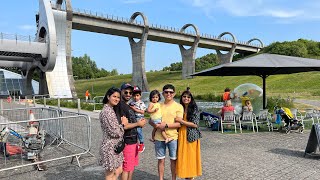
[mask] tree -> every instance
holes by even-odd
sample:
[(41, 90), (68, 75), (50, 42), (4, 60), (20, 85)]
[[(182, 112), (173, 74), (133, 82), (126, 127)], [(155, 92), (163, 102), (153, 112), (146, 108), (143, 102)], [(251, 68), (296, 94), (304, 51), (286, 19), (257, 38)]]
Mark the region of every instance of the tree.
[(97, 78), (115, 75), (118, 75), (118, 73), (116, 69), (114, 69), (110, 72), (102, 68), (103, 69), (99, 69), (96, 64), (95, 61), (91, 60), (90, 56), (89, 56), (86, 54), (83, 55), (85, 56), (76, 57), (72, 57), (73, 67), (73, 74), (79, 78), (77, 79), (86, 79)]

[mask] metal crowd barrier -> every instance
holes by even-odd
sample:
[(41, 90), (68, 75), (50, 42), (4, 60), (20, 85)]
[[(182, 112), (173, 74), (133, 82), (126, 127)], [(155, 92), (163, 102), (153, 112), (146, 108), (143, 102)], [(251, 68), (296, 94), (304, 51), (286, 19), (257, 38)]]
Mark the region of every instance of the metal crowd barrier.
[(80, 164), (79, 160), (80, 156), (88, 153), (94, 156), (90, 153), (91, 145), (91, 120), (88, 115), (69, 112), (52, 108), (20, 108), (18, 109), (1, 109), (0, 118), (0, 130), (7, 127), (12, 129), (23, 137), (27, 134), (27, 127), (30, 121), (36, 121), (34, 120), (29, 120), (29, 114), (31, 109), (37, 122), (39, 122), (39, 129), (45, 131), (45, 145), (40, 154), (41, 159), (37, 161), (31, 161), (26, 159), (25, 150), (23, 146), (22, 140), (13, 135), (9, 135), (7, 143), (19, 148), (22, 149), (21, 154), (12, 155), (8, 158), (3, 150), (2, 156), (0, 153), (0, 172), (14, 169), (29, 166), (42, 164), (48, 162), (69, 158), (72, 158), (71, 163), (72, 163), (75, 157), (79, 168)]
[(103, 104), (102, 101), (104, 97), (105, 96), (97, 96), (93, 98), (94, 110), (95, 112), (96, 110), (96, 105), (99, 104)]

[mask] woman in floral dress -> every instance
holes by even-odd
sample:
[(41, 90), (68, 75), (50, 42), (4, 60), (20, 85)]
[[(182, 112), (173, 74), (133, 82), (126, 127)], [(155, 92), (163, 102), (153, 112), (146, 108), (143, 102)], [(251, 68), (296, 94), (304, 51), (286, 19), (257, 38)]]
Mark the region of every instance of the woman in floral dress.
[(103, 134), (103, 140), (100, 149), (100, 154), (99, 165), (103, 166), (106, 172), (105, 175), (105, 179), (112, 180), (116, 180), (122, 172), (123, 157), (123, 153), (121, 151), (118, 155), (115, 151), (115, 147), (123, 138), (124, 131), (124, 127), (128, 122), (127, 118), (117, 116), (113, 108), (115, 106), (119, 103), (120, 99), (120, 90), (116, 88), (110, 88), (106, 93), (103, 100), (104, 106), (101, 112), (99, 117)]

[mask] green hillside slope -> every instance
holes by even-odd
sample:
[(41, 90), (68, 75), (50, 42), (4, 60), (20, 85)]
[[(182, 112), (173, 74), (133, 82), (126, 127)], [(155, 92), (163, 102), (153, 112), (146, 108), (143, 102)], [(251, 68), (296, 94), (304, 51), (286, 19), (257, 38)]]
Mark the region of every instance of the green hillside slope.
[[(239, 85), (245, 83), (254, 83), (261, 87), (262, 87), (262, 80), (259, 76), (216, 77), (195, 77), (192, 79), (181, 80), (181, 72), (165, 72), (151, 72), (147, 73), (148, 82), (151, 90), (156, 89), (161, 90), (164, 85), (168, 83), (172, 83), (176, 86), (177, 92), (185, 90), (188, 85), (195, 95), (215, 94), (220, 95), (227, 86), (233, 89)], [(288, 96), (292, 97), (314, 99), (320, 99), (320, 72), (309, 72), (307, 73), (302, 73), (286, 75), (276, 75), (268, 77), (266, 81), (267, 87), (267, 96), (280, 96), (284, 97)], [(108, 88), (114, 86), (119, 88), (122, 82), (131, 82), (131, 75), (120, 75), (116, 76), (113, 76), (95, 79), (85, 80), (78, 80), (75, 84), (77, 93), (80, 98), (84, 97), (84, 94), (87, 88), (91, 91), (92, 96), (103, 96)]]

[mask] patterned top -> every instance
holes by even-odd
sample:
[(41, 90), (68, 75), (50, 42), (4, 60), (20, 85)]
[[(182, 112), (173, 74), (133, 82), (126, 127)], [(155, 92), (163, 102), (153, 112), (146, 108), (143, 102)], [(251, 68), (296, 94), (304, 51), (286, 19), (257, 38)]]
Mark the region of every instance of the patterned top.
[(117, 154), (114, 151), (114, 149), (115, 145), (123, 139), (124, 132), (124, 128), (119, 123), (114, 110), (112, 107), (106, 104), (103, 108), (99, 116), (100, 121), (103, 135), (103, 140), (101, 144), (100, 150), (100, 154), (99, 165), (102, 165), (105, 170), (111, 171), (116, 169), (121, 166), (122, 166), (123, 162), (123, 153)]
[[(133, 106), (139, 110), (146, 110), (146, 108), (145, 103), (141, 100), (140, 100), (136, 102), (134, 101), (133, 100), (130, 104), (132, 103)], [(142, 118), (144, 118), (144, 114), (140, 114), (142, 113), (135, 112), (135, 116), (136, 120), (138, 120)]]

